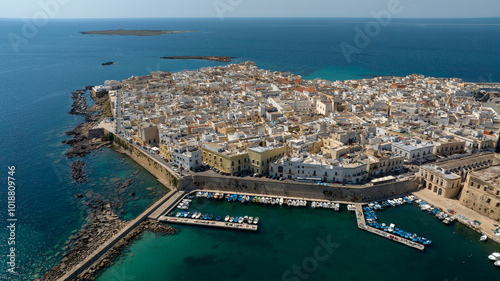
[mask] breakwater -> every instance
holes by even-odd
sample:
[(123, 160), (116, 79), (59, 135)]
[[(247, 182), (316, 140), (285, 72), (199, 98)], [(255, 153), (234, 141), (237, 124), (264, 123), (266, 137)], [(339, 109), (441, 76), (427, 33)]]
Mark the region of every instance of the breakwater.
[[(151, 206), (135, 219), (131, 221), (123, 227), (115, 234), (104, 242), (90, 254), (89, 254), (76, 265), (70, 269), (65, 267), (66, 273), (56, 280), (65, 281), (73, 280), (81, 274), (85, 274), (85, 270), (96, 267), (102, 263), (102, 257), (132, 231), (133, 231), (143, 222), (147, 219), (147, 217), (168, 200), (175, 196), (179, 196), (178, 191), (173, 190), (167, 194)], [(47, 279), (51, 281), (56, 279)]]

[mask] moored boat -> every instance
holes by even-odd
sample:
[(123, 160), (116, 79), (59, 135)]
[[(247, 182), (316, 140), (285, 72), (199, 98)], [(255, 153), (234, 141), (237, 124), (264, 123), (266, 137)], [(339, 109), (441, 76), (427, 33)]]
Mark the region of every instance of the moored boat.
[(496, 252), (495, 252), (491, 254), (487, 257), (491, 260), (495, 261), (499, 261), (500, 259), (500, 253)]
[(255, 217), (253, 221), (253, 224), (258, 224), (259, 220), (259, 217)]
[(485, 241), (486, 241), (488, 237), (486, 236), (488, 235), (483, 235), (480, 237), (480, 241), (484, 242)]
[(230, 217), (231, 216), (227, 215), (224, 220), (227, 222), (229, 221)]

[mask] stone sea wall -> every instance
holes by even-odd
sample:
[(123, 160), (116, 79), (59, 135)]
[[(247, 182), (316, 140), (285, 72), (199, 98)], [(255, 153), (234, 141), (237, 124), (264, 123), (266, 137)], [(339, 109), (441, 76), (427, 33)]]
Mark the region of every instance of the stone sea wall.
[[(218, 190), (232, 192), (243, 192), (272, 195), (319, 199), (327, 199), (339, 201), (347, 201), (354, 202), (369, 201), (406, 194), (416, 190), (419, 184), (412, 180), (407, 180), (371, 186), (356, 186), (352, 185), (338, 186), (327, 186), (305, 183), (295, 183), (257, 178), (212, 177), (207, 176), (196, 175), (189, 179), (190, 183), (183, 188), (187, 190), (197, 189)], [(188, 179), (181, 181), (180, 185), (185, 185)]]
[(125, 140), (115, 135), (114, 142), (117, 145), (122, 148), (122, 152), (126, 154), (156, 177), (159, 181), (166, 185), (170, 188), (172, 187), (177, 188), (178, 186), (179, 179), (155, 159), (154, 159), (144, 151), (131, 144)]

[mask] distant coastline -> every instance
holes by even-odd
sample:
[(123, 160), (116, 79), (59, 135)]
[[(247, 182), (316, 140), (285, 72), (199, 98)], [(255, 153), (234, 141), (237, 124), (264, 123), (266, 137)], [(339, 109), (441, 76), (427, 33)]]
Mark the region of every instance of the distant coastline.
[(237, 57), (225, 56), (167, 56), (165, 57), (161, 57), (161, 59), (197, 59), (214, 61), (223, 62), (231, 62), (233, 58), (234, 59)]
[(194, 32), (196, 31), (180, 30), (130, 30), (118, 29), (116, 30), (106, 30), (90, 31), (86, 31), (80, 32), (81, 34), (94, 35), (114, 35), (135, 36), (156, 36), (166, 34), (184, 33), (189, 32)]

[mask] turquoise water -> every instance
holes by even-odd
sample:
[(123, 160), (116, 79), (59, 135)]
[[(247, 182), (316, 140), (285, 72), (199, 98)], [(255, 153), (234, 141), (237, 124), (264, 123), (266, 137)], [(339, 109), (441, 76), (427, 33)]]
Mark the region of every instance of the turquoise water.
[[(63, 134), (83, 120), (79, 117), (67, 115), (71, 105), (71, 92), (87, 85), (96, 85), (110, 79), (122, 80), (134, 75), (145, 75), (154, 70), (175, 71), (220, 65), (225, 63), (196, 60), (161, 60), (160, 56), (179, 55), (226, 55), (239, 57), (234, 62), (252, 60), (262, 69), (290, 71), (308, 78), (347, 79), (370, 77), (374, 75), (405, 75), (415, 73), (430, 75), (459, 77), (469, 81), (483, 81), (500, 82), (500, 49), (493, 46), (500, 46), (500, 19), (492, 19), (448, 20), (394, 20), (358, 54), (348, 63), (338, 46), (343, 42), (352, 43), (355, 35), (354, 27), (363, 28), (370, 19), (224, 19), (132, 19), (94, 20), (51, 20), (15, 52), (7, 36), (0, 36), (0, 80), (3, 86), (0, 95), (0, 176), (5, 179), (7, 166), (16, 165), (17, 244), (19, 280), (30, 280), (54, 266), (61, 259), (63, 245), (70, 235), (79, 229), (84, 221), (87, 201), (96, 198), (124, 201), (119, 215), (124, 219), (133, 218), (164, 192), (153, 177), (123, 156), (107, 149), (86, 158), (90, 182), (86, 184), (75, 184), (71, 182), (69, 165), (73, 160), (66, 160), (63, 153), (69, 148), (60, 142), (68, 137)], [(108, 36), (85, 36), (78, 32), (88, 30), (114, 29), (121, 27), (125, 29), (167, 29), (196, 30), (200, 32), (150, 37)], [(23, 20), (0, 19), (0, 34), (22, 34)], [(140, 170), (129, 190), (119, 193), (111, 179), (118, 178), (121, 182), (131, 177), (130, 172)], [(9, 234), (2, 224), (0, 234), (0, 252), (3, 256), (7, 251), (5, 240)], [(0, 206), (6, 206), (6, 189), (0, 189)], [(0, 259), (0, 280), (5, 277), (6, 263)], [(114, 60), (115, 65), (103, 67), (101, 63)], [(0, 221), (5, 221), (6, 211), (0, 211)], [(75, 199), (75, 193), (86, 194), (85, 198)], [(286, 222), (288, 213), (279, 213)], [(353, 236), (348, 228), (341, 231)], [(302, 246), (294, 245), (303, 254)], [(310, 231), (322, 231), (315, 226)], [(326, 224), (320, 220), (317, 225)], [(128, 196), (135, 191), (136, 196)]]
[[(491, 252), (500, 250), (499, 246), (491, 242), (479, 243), (479, 235), (458, 224), (446, 226), (432, 216), (413, 206), (407, 205), (378, 212), (380, 222), (395, 223), (397, 227), (426, 237), (434, 241), (423, 252), (391, 241), (358, 229), (354, 213), (350, 213), (344, 207), (341, 212), (308, 208), (296, 208), (211, 201), (207, 204), (208, 199), (196, 199), (191, 209), (209, 213), (236, 216), (241, 215), (260, 216), (259, 232), (251, 232), (192, 226), (172, 225), (180, 231), (174, 236), (163, 236), (146, 232), (137, 240), (116, 260), (114, 265), (104, 271), (98, 280), (103, 281), (113, 280), (119, 275), (125, 276), (122, 280), (316, 280), (495, 280), (500, 271), (486, 258)], [(327, 248), (332, 252), (327, 252), (318, 239), (332, 244)], [(312, 261), (317, 247), (322, 260)], [(293, 273), (294, 266), (302, 268), (301, 273)]]

